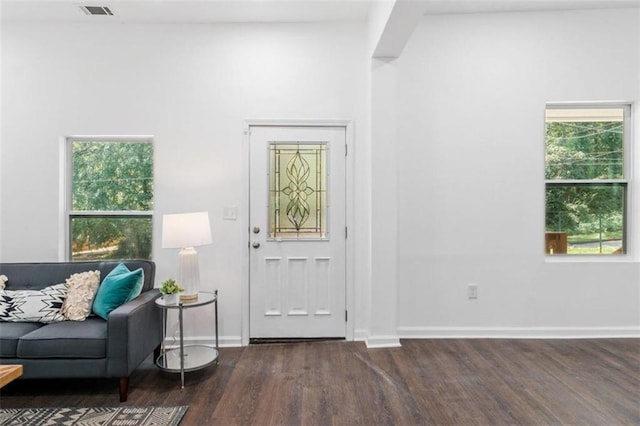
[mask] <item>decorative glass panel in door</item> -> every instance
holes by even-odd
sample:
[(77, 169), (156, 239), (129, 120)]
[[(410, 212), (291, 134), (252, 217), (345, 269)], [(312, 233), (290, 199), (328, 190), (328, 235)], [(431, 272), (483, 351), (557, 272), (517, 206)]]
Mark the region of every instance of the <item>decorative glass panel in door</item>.
[(269, 148), (269, 239), (308, 240), (322, 240), (328, 238), (327, 221), (327, 149), (325, 143), (277, 143), (271, 142)]

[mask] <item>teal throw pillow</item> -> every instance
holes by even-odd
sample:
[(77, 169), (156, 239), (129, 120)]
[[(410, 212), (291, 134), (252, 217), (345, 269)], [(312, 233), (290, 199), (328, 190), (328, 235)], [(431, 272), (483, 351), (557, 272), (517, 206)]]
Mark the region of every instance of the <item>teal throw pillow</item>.
[(92, 312), (106, 320), (110, 312), (125, 303), (137, 297), (141, 292), (143, 285), (144, 275), (142, 268), (131, 271), (121, 262), (105, 277), (102, 283), (98, 288), (93, 305)]

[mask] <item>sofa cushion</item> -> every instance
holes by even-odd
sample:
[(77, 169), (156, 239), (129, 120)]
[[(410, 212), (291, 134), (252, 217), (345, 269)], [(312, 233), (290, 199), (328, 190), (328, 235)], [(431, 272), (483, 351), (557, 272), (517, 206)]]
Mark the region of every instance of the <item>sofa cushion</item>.
[(23, 336), (17, 344), (17, 356), (23, 358), (105, 358), (107, 343), (107, 322), (100, 318), (90, 316), (85, 322), (70, 321), (48, 324)]
[(16, 356), (17, 343), (21, 337), (43, 326), (43, 324), (34, 322), (0, 322), (0, 357), (5, 358), (15, 358)]
[(67, 297), (61, 309), (62, 313), (67, 320), (79, 321), (83, 321), (88, 317), (92, 310), (92, 304), (98, 288), (100, 280), (100, 272), (97, 270), (72, 274), (66, 281), (68, 287), (67, 292)]
[(0, 321), (25, 322), (37, 322), (48, 323), (52, 322), (63, 321), (64, 317), (61, 312), (61, 308), (67, 293), (67, 286), (65, 282), (47, 287), (41, 290), (4, 290), (0, 291)]
[(123, 263), (119, 263), (104, 279), (102, 283), (99, 287), (93, 305), (93, 312), (97, 315), (106, 320), (110, 312), (126, 302), (132, 300), (140, 294), (142, 289), (144, 278), (144, 274), (141, 268), (131, 271)]

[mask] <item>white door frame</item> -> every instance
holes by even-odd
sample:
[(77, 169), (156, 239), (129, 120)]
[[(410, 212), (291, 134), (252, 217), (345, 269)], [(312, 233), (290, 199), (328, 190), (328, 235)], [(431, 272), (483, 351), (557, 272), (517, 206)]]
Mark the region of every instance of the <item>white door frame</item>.
[[(250, 128), (257, 126), (290, 127), (341, 127), (345, 129), (345, 136), (347, 147), (347, 154), (345, 164), (346, 187), (345, 214), (347, 230), (355, 230), (354, 221), (354, 182), (353, 175), (354, 155), (353, 120), (276, 119), (246, 119), (243, 123), (243, 155), (244, 159), (243, 190), (246, 195), (243, 199), (241, 227), (244, 231), (244, 237), (247, 243), (242, 263), (244, 280), (242, 287), (242, 320), (241, 341), (243, 346), (249, 345), (250, 335), (250, 249), (249, 245), (250, 231), (249, 215), (250, 209), (249, 201), (250, 187), (249, 173), (250, 155)], [(346, 324), (346, 340), (350, 341), (354, 340), (355, 313), (354, 284), (355, 256), (352, 235), (348, 235), (346, 242), (345, 264), (346, 268), (346, 308), (348, 313)]]

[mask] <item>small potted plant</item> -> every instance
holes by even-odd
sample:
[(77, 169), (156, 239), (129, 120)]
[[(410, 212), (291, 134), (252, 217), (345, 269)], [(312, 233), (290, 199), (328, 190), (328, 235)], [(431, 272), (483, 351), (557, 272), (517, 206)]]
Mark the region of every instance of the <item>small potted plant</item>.
[(160, 292), (163, 293), (163, 298), (166, 304), (177, 304), (179, 300), (179, 294), (177, 293), (184, 291), (184, 289), (178, 285), (174, 279), (170, 278), (161, 283)]

